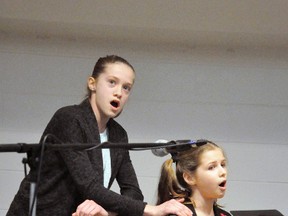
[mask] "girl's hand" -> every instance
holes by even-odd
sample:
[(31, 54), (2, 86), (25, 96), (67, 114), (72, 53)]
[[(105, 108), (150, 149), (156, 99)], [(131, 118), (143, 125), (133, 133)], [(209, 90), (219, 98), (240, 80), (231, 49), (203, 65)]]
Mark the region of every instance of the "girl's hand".
[(76, 212), (71, 215), (73, 216), (108, 216), (108, 212), (103, 208), (95, 202), (92, 200), (86, 200), (78, 206)]
[(183, 203), (184, 199), (174, 200), (176, 199), (172, 199), (170, 200), (165, 202), (157, 206), (146, 205), (145, 209), (144, 210), (144, 216), (165, 216), (170, 214), (180, 216), (192, 216), (192, 213), (190, 209), (181, 203), (182, 201)]

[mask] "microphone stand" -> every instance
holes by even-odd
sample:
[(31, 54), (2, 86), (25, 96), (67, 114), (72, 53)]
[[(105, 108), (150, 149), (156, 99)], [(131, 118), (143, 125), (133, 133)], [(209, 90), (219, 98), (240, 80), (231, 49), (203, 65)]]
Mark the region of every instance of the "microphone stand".
[[(52, 150), (62, 150), (69, 149), (80, 150), (92, 148), (120, 148), (130, 150), (150, 150), (152, 149), (165, 147), (176, 146), (176, 144), (174, 143), (118, 143), (105, 142), (101, 143), (74, 143), (50, 144), (50, 143), (44, 147), (46, 151), (47, 149)], [(0, 152), (10, 152), (25, 153), (33, 151), (37, 151), (41, 150), (41, 144), (37, 143), (28, 144), (24, 143), (18, 143), (14, 144), (13, 143), (9, 144), (0, 144)], [(182, 144), (177, 144), (177, 146), (185, 144), (186, 145), (191, 143), (184, 143)]]
[[(44, 144), (40, 145), (41, 144), (32, 144), (18, 143), (16, 144), (6, 144), (0, 145), (0, 152), (11, 152), (26, 153), (28, 158), (24, 158), (23, 157), (22, 162), (24, 164), (25, 178), (27, 175), (26, 166), (28, 163), (31, 168), (36, 169), (36, 173), (39, 168), (39, 159), (38, 155), (40, 149), (41, 151), (41, 147), (44, 148)], [(37, 194), (37, 174), (31, 174), (30, 188), (29, 201), (29, 216), (36, 216), (36, 212)]]
[[(114, 143), (106, 142), (98, 144), (96, 143), (75, 143), (49, 144), (45, 146), (45, 142), (40, 143), (42, 144), (36, 143), (38, 144), (28, 144), (24, 143), (10, 144), (0, 144), (0, 152), (8, 152), (27, 153), (27, 158), (22, 160), (25, 166), (27, 162), (31, 168), (35, 169), (37, 174), (33, 174), (31, 177), (30, 188), (29, 212), (29, 216), (36, 216), (37, 191), (37, 184), (39, 180), (42, 160), (43, 155), (45, 149), (58, 150), (72, 149), (79, 150), (89, 150), (99, 148), (121, 148), (129, 150), (145, 150), (158, 148), (170, 146), (175, 146), (175, 144), (159, 143)], [(41, 153), (39, 159), (39, 152)], [(26, 177), (26, 170), (25, 175)]]

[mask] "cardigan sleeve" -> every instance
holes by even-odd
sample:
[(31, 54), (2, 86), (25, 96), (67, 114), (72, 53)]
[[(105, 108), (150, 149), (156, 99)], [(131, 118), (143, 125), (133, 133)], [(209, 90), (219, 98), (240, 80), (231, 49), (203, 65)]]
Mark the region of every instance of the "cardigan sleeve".
[(120, 188), (120, 192), (121, 194), (132, 198), (137, 200), (141, 200), (141, 202), (144, 198), (140, 189), (134, 168), (131, 161), (130, 156), (128, 151), (125, 151), (123, 161), (120, 165), (116, 178)]
[[(134, 199), (143, 201), (144, 198), (141, 190), (140, 189), (135, 171), (131, 161), (129, 151), (125, 149), (117, 148), (110, 149), (111, 154), (112, 166), (112, 174), (110, 183), (112, 183), (115, 177), (120, 188), (120, 194), (130, 197)], [(109, 136), (109, 141), (113, 143), (118, 143), (116, 142), (124, 143), (128, 143), (128, 137), (126, 132), (115, 120), (111, 120), (108, 122)]]

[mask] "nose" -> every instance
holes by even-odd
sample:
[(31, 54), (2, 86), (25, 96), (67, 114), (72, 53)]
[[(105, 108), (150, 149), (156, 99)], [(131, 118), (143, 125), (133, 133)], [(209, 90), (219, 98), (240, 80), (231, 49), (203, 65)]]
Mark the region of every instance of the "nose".
[(122, 87), (118, 86), (116, 87), (115, 88), (113, 94), (115, 96), (118, 98), (121, 98), (122, 94)]
[(220, 176), (226, 176), (227, 175), (227, 171), (226, 167), (224, 167), (220, 166), (220, 168), (219, 172)]

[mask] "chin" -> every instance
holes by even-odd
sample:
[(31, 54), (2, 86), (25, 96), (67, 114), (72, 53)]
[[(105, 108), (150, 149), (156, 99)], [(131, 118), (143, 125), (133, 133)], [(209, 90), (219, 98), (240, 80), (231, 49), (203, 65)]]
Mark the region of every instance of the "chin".
[(122, 110), (117, 114), (112, 118), (117, 118), (122, 112)]
[(221, 194), (220, 194), (218, 198), (223, 198), (225, 195), (225, 193)]

